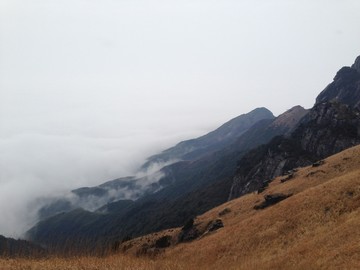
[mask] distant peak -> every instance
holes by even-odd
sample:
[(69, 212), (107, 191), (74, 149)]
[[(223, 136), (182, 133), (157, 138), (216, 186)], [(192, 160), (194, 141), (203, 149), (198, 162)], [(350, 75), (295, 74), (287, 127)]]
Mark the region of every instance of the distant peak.
[(284, 113), (282, 114), (286, 114), (300, 111), (305, 111), (307, 110), (300, 105), (297, 105), (288, 110)]
[(254, 109), (250, 112), (259, 111), (265, 111), (269, 112), (271, 111), (264, 107), (259, 107)]
[(300, 105), (296, 105), (282, 114), (278, 116), (275, 120), (272, 125), (275, 126), (281, 126), (294, 127), (300, 120), (308, 111), (301, 106)]
[(358, 70), (356, 71), (360, 73), (360, 56), (358, 56), (355, 61), (353, 65), (352, 64), (351, 68), (356, 70)]
[(264, 107), (259, 107), (257, 108), (256, 108), (248, 113), (249, 114), (265, 114), (271, 116), (270, 118), (274, 117), (272, 112), (268, 109)]

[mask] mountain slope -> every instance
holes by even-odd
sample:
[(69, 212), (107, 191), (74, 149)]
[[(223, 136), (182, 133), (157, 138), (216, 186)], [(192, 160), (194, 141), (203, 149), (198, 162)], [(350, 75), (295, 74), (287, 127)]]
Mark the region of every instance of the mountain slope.
[(307, 112), (304, 108), (297, 106), (293, 108), (273, 119), (263, 119), (256, 123), (244, 133), (237, 138), (234, 142), (220, 150), (209, 154), (199, 159), (192, 161), (184, 161), (175, 163), (165, 167), (163, 171), (166, 177), (171, 178), (172, 184), (164, 188), (151, 197), (158, 198), (167, 198), (176, 199), (184, 195), (199, 189), (203, 190), (214, 183), (219, 181), (223, 181), (228, 178), (233, 176), (238, 159), (246, 153), (251, 148), (268, 142), (277, 135), (281, 135), (290, 132)]
[(12, 258), (13, 257), (40, 257), (46, 255), (46, 253), (45, 249), (44, 249), (39, 246), (27, 241), (23, 240), (18, 240), (11, 238), (7, 238), (1, 235), (0, 236), (0, 257)]
[[(264, 119), (268, 120), (274, 118), (273, 114), (265, 108), (257, 108), (248, 113), (239, 116), (225, 123), (215, 130), (199, 138), (181, 142), (175, 146), (163, 152), (148, 159), (136, 176), (118, 178), (93, 187), (82, 187), (71, 191), (64, 197), (51, 198), (41, 199), (43, 206), (38, 212), (40, 220), (44, 219), (63, 212), (68, 212), (78, 208), (83, 208), (90, 211), (93, 211), (105, 204), (120, 200), (135, 200), (147, 195), (154, 193), (176, 181), (172, 176), (172, 172), (184, 165), (184, 162), (167, 168), (161, 168), (179, 159), (194, 160), (200, 157), (206, 156), (228, 145), (257, 122)], [(182, 176), (176, 176), (176, 178), (182, 178)]]
[(295, 106), (288, 110), (266, 124), (262, 124), (262, 121), (260, 121), (247, 131), (234, 142), (227, 148), (234, 150), (234, 149), (244, 151), (249, 150), (262, 144), (266, 144), (274, 137), (280, 135), (286, 135), (292, 132), (296, 128), (300, 121), (309, 111), (300, 106)]
[[(226, 203), (196, 218), (193, 226), (200, 231), (200, 235), (205, 232), (208, 225), (213, 221), (220, 218), (223, 223), (224, 227), (206, 234), (185, 244), (177, 242), (182, 228), (178, 228), (141, 237), (122, 244), (119, 248), (127, 253), (144, 254), (152, 254), (156, 241), (163, 236), (170, 236), (170, 245), (158, 260), (158, 265), (173, 265), (172, 269), (330, 269), (357, 269), (360, 261), (360, 234), (358, 229), (360, 221), (360, 145), (344, 151), (325, 160), (323, 165), (316, 167), (310, 166), (298, 170), (293, 179), (282, 183), (283, 177), (278, 177), (269, 186), (268, 190), (263, 194), (252, 193)], [(262, 210), (255, 210), (254, 207), (263, 201), (265, 195), (276, 194), (293, 194), (283, 201)]]
[[(4, 269), (123, 269), (211, 269), (327, 269), (360, 269), (360, 233), (358, 229), (360, 224), (360, 146), (356, 146), (328, 158), (319, 166), (311, 166), (299, 169), (291, 180), (283, 182), (284, 177), (277, 177), (263, 194), (252, 193), (230, 201), (211, 210), (195, 218), (193, 227), (201, 231), (197, 239), (183, 243), (178, 243), (179, 235), (183, 232), (182, 228), (175, 228), (140, 237), (123, 243), (117, 248), (119, 253), (104, 257), (51, 258), (42, 260), (27, 260), (13, 261), (0, 259), (0, 263)], [(280, 194), (293, 194), (279, 203), (261, 210), (255, 210), (254, 206), (258, 205), (264, 201), (264, 195)], [(210, 232), (206, 232), (210, 222), (220, 218), (224, 226)]]
[[(252, 127), (238, 139), (242, 143), (239, 147), (235, 141), (231, 146), (203, 157), (195, 161), (184, 161), (169, 165), (161, 170), (165, 176), (159, 182), (165, 186), (159, 191), (139, 199), (123, 210), (123, 200), (113, 202), (102, 208), (107, 210), (96, 213), (82, 211), (72, 212), (55, 216), (40, 223), (29, 232), (30, 238), (44, 244), (60, 246), (69, 241), (79, 243), (84, 242), (80, 239), (92, 239), (101, 237), (105, 242), (111, 239), (121, 239), (130, 235), (135, 236), (180, 225), (190, 217), (206, 211), (226, 201), (230, 190), (232, 177), (236, 167), (237, 159), (244, 154), (250, 145), (257, 145), (265, 143), (275, 135), (289, 132), (296, 124), (295, 119), (299, 120), (306, 112), (302, 107), (296, 107), (273, 119), (261, 120)], [(83, 216), (84, 222), (78, 223), (75, 227), (71, 225), (75, 217), (74, 213)], [(72, 232), (65, 232), (62, 228), (72, 227)]]
[[(338, 97), (347, 96), (333, 100), (333, 89), (337, 89), (339, 93), (345, 89), (355, 89), (359, 81), (357, 76), (352, 76), (351, 82), (343, 78), (343, 72), (339, 71), (332, 84), (327, 87), (328, 91), (322, 92), (321, 102), (317, 102), (313, 108), (307, 112), (303, 109), (296, 107), (273, 121), (260, 121), (241, 135), (231, 144), (218, 151), (210, 153), (197, 160), (184, 161), (173, 164), (164, 168), (165, 176), (159, 182), (164, 181), (168, 185), (159, 191), (139, 199), (123, 211), (114, 203), (112, 208), (117, 210), (104, 213), (102, 217), (77, 227), (72, 231), (71, 235), (59, 233), (59, 224), (71, 224), (73, 216), (65, 214), (42, 222), (29, 231), (30, 237), (36, 241), (46, 244), (69, 243), (77, 244), (91, 236), (94, 242), (99, 241), (105, 242), (113, 240), (121, 240), (129, 235), (133, 237), (183, 224), (188, 219), (225, 201), (225, 194), (230, 192), (230, 200), (256, 190), (262, 191), (274, 177), (281, 175), (294, 168), (308, 165), (318, 160), (352, 146), (360, 143), (360, 114), (356, 106), (356, 91), (350, 104), (342, 103), (348, 101), (348, 94), (343, 92), (334, 96)], [(245, 149), (240, 146), (258, 146), (258, 143), (268, 143), (253, 150)], [(236, 161), (240, 158), (234, 178), (231, 172), (231, 168), (235, 169)], [(268, 142), (277, 132), (281, 135), (274, 138)], [(88, 212), (88, 216), (101, 214)]]
[(205, 155), (220, 149), (234, 141), (238, 137), (257, 122), (263, 119), (273, 119), (274, 117), (272, 113), (266, 108), (258, 108), (248, 113), (241, 115), (227, 122), (215, 130), (205, 135), (198, 138), (181, 142), (175, 146), (149, 158), (147, 162), (143, 166), (143, 168), (148, 168), (151, 164), (158, 163), (163, 163), (172, 160), (195, 160)]

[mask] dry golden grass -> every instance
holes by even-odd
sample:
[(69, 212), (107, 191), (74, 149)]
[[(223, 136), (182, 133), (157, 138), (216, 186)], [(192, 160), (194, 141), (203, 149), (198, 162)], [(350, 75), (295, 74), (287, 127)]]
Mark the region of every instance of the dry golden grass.
[[(28, 259), (0, 259), (0, 269), (3, 270), (11, 269), (22, 270), (41, 270), (45, 269), (60, 270), (98, 270), (96, 269), (113, 270), (117, 269), (122, 270), (153, 269), (157, 269), (155, 262), (147, 258), (137, 258), (130, 256), (115, 255), (117, 256), (111, 256), (104, 258), (91, 257), (65, 258), (53, 258), (36, 260)], [(163, 269), (173, 269), (164, 265)]]
[[(85, 257), (69, 259), (56, 258), (44, 260), (0, 260), (0, 269), (164, 269), (360, 269), (360, 146), (347, 150), (327, 159), (324, 165), (317, 167), (307, 167), (299, 170), (294, 179), (284, 183), (280, 183), (281, 177), (275, 179), (263, 194), (250, 194), (217, 207), (197, 218), (196, 223), (204, 226), (211, 220), (218, 218), (218, 213), (225, 208), (229, 208), (231, 212), (221, 217), (226, 227), (190, 243), (174, 245), (155, 258), (132, 256), (144, 243), (152, 243), (164, 234), (176, 236), (180, 229), (169, 230), (135, 239), (125, 244), (133, 246), (124, 254), (118, 254), (103, 258)], [(264, 194), (279, 193), (294, 194), (284, 201), (263, 210), (254, 210), (253, 206), (262, 201)]]

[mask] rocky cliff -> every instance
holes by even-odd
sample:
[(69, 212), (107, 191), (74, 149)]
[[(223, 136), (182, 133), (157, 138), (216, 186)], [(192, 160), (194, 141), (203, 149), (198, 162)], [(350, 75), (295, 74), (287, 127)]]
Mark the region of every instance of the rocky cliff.
[(351, 67), (344, 67), (339, 70), (336, 75), (333, 82), (328, 85), (319, 95), (316, 100), (316, 104), (335, 101), (337, 102), (346, 104), (353, 108), (360, 109), (360, 57), (358, 57), (355, 62)]
[(229, 197), (229, 200), (264, 187), (272, 179), (294, 168), (307, 165), (360, 143), (360, 86), (359, 57), (355, 63), (352, 67), (343, 67), (336, 75), (333, 82), (326, 87), (319, 95), (316, 100), (316, 104), (302, 120), (295, 130), (294, 129), (288, 137), (282, 136), (275, 138), (267, 144), (253, 150), (248, 153), (239, 161), (237, 171), (234, 177)]

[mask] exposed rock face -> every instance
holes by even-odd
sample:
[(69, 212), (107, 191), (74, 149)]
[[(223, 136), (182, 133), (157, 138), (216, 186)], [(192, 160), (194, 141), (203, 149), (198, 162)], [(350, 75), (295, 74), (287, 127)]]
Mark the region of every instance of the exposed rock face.
[(192, 227), (192, 228), (186, 230), (182, 230), (180, 234), (179, 233), (178, 241), (181, 242), (186, 242), (194, 240), (200, 236), (201, 234), (196, 227)]
[(346, 104), (353, 108), (357, 108), (360, 109), (360, 57), (358, 57), (352, 67), (344, 67), (339, 70), (335, 77), (333, 82), (326, 87), (319, 95), (316, 100), (316, 104), (332, 101), (337, 101), (337, 102)]
[(263, 190), (264, 184), (270, 182), (273, 178), (283, 174), (283, 173), (292, 169), (292, 168), (299, 167), (310, 164), (319, 159), (302, 150), (299, 144), (294, 140), (290, 138), (279, 137), (275, 138), (268, 144), (255, 149), (246, 154), (239, 162), (238, 169), (234, 178), (232, 186), (230, 191), (229, 200), (257, 190)]
[(194, 219), (192, 218), (188, 220), (182, 228), (182, 231), (186, 231), (192, 228), (193, 228), (194, 224)]
[(220, 211), (218, 215), (221, 216), (223, 216), (231, 212), (231, 209), (230, 208), (226, 208), (224, 209), (221, 211)]
[(350, 67), (356, 70), (360, 73), (360, 56), (358, 56), (356, 60), (355, 59), (355, 63)]
[(263, 184), (291, 169), (298, 167), (307, 165), (360, 143), (360, 74), (355, 68), (342, 68), (335, 77), (334, 82), (327, 87), (318, 97), (315, 106), (303, 118), (298, 126), (288, 137), (282, 136), (274, 138), (270, 143), (255, 149), (246, 154), (239, 162), (237, 171), (230, 191), (229, 200), (256, 190), (263, 186)]
[(155, 246), (157, 248), (165, 248), (170, 246), (171, 244), (172, 237), (168, 235), (166, 235), (162, 237), (157, 240), (156, 239)]
[(219, 229), (224, 227), (224, 225), (221, 219), (217, 219), (213, 221), (209, 224), (208, 229), (209, 232), (215, 231)]
[(181, 231), (178, 236), (178, 243), (184, 242), (188, 242), (204, 236), (208, 235), (208, 233), (218, 230), (224, 227), (224, 225), (222, 219), (217, 218), (219, 219), (211, 220), (205, 227), (200, 225), (202, 224), (200, 223), (196, 224), (196, 226), (193, 222), (193, 219), (189, 220), (183, 227)]
[[(304, 119), (304, 124), (300, 125), (298, 129), (292, 134), (292, 138), (301, 143), (301, 149), (307, 151), (313, 155), (323, 158), (360, 143), (360, 112), (357, 108), (353, 109), (348, 105), (335, 102), (317, 104)], [(360, 96), (358, 100), (360, 101)]]

